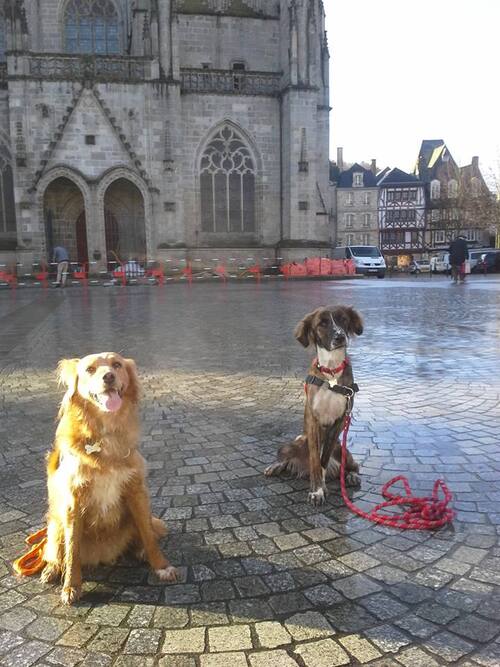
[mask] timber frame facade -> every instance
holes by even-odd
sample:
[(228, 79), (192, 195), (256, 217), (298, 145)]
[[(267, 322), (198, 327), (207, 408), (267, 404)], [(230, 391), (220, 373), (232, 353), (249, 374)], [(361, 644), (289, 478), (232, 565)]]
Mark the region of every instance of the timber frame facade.
[(381, 173), (378, 182), (379, 191), (378, 200), (378, 207), (380, 242), (380, 249), (384, 255), (406, 256), (421, 255), (426, 252), (426, 230), (425, 197), (424, 183), (414, 176), (396, 168)]

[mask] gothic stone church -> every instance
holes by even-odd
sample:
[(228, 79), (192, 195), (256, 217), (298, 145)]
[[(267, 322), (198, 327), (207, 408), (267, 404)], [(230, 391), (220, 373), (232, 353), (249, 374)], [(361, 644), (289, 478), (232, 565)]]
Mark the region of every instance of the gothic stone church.
[(304, 256), (327, 246), (332, 238), (328, 212), (329, 60), (322, 0), (0, 0), (0, 262), (13, 257), (24, 262), (48, 257), (56, 244), (68, 247), (73, 262), (96, 261), (102, 267), (113, 258), (218, 257), (217, 253), (251, 252), (255, 256)]

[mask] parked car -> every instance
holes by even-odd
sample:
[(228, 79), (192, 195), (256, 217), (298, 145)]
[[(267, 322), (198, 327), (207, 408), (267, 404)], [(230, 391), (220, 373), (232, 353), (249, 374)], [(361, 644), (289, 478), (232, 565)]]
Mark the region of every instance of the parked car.
[(477, 262), (473, 270), (474, 273), (500, 272), (500, 251), (488, 251), (490, 252), (483, 253), (481, 257)]
[(471, 272), (475, 272), (477, 263), (479, 262), (484, 254), (491, 252), (495, 252), (495, 248), (486, 248), (478, 249), (474, 248), (469, 250), (469, 256), (470, 266)]
[(417, 274), (425, 272), (431, 272), (431, 265), (429, 260), (414, 260), (410, 263), (409, 272), (413, 274)]

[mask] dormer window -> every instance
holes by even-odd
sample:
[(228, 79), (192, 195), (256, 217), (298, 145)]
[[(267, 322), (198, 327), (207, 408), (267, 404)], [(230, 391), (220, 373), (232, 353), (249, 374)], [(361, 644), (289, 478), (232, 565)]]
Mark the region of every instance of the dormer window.
[(363, 185), (363, 173), (361, 172), (355, 172), (353, 175), (353, 186), (356, 187), (362, 187)]

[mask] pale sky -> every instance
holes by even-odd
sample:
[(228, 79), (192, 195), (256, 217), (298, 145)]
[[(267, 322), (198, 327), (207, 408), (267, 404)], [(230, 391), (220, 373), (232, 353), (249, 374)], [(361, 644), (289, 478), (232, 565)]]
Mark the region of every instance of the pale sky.
[(377, 165), (412, 170), (422, 139), (443, 139), (459, 165), (469, 164), (473, 155), (478, 155), (485, 178), (493, 170), (500, 171), (500, 0), (324, 0), (331, 58), (331, 156), (335, 159), (337, 146), (344, 147), (344, 159), (350, 162), (377, 159)]

